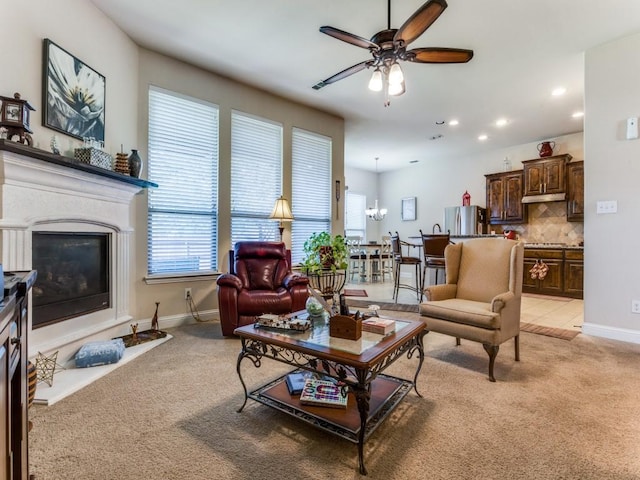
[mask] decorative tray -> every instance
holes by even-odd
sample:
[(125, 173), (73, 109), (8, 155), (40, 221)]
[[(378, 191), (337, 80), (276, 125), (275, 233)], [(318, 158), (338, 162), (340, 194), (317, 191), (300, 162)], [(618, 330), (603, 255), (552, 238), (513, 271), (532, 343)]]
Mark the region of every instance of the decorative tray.
[(256, 328), (265, 327), (290, 330), (305, 331), (311, 327), (311, 322), (306, 318), (300, 318), (298, 315), (306, 311), (296, 312), (290, 314), (279, 315), (273, 314), (264, 314), (257, 317), (254, 325)]

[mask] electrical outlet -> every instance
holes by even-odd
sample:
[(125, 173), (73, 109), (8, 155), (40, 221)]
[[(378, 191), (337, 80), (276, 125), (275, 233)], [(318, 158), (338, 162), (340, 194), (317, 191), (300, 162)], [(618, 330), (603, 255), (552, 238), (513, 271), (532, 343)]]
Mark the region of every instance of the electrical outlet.
[(184, 291), (184, 298), (185, 300), (189, 300), (190, 299), (192, 294), (191, 289), (192, 288), (185, 288)]
[(640, 300), (632, 300), (631, 307), (631, 312), (633, 313), (640, 314)]

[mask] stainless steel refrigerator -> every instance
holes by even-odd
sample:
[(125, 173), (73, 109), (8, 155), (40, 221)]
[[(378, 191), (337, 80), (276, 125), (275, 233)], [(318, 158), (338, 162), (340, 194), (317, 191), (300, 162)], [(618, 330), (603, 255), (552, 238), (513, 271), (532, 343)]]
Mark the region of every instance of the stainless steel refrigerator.
[(471, 206), (464, 206), (446, 207), (444, 214), (444, 232), (450, 232), (451, 236), (476, 235), (485, 233), (486, 209), (473, 205)]

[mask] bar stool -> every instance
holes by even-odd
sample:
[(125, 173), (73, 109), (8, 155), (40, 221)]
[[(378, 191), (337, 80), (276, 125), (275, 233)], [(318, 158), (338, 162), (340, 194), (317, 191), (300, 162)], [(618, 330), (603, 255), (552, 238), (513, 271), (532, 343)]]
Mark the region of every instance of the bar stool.
[(425, 234), (420, 230), (421, 237), (422, 237), (424, 261), (422, 280), (423, 282), (421, 290), (423, 291), (426, 281), (428, 270), (428, 268), (435, 269), (435, 283), (438, 284), (438, 273), (441, 271), (446, 274), (444, 252), (446, 246), (450, 244), (450, 234)]
[[(422, 293), (421, 259), (419, 257), (405, 256), (402, 252), (402, 246), (410, 244), (401, 241), (398, 232), (396, 231), (395, 235), (390, 232), (392, 251), (394, 259), (394, 291), (393, 296), (394, 300), (397, 304), (397, 299), (400, 288), (405, 288), (416, 292), (418, 301), (421, 301)], [(416, 282), (415, 286), (400, 283), (400, 273), (402, 265), (410, 265), (415, 267), (415, 276)]]

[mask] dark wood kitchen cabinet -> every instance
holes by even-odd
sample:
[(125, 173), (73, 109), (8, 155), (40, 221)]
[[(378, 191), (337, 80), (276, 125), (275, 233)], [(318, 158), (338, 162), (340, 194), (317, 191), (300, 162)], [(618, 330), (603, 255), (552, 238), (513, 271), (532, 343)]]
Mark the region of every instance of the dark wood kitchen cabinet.
[(583, 250), (565, 250), (564, 274), (563, 295), (565, 296), (583, 299), (584, 266), (584, 254)]
[(584, 162), (582, 161), (569, 163), (567, 166), (567, 221), (575, 221), (582, 222), (584, 219)]
[[(524, 255), (523, 292), (561, 296), (563, 295), (564, 253), (562, 249), (533, 249), (525, 248)], [(548, 269), (546, 276), (542, 279), (532, 278), (530, 271), (538, 262), (543, 262), (547, 265)]]
[(0, 480), (25, 480), (29, 479), (28, 466), (28, 394), (27, 371), (28, 356), (27, 345), (28, 323), (28, 294), (37, 272), (14, 272), (4, 277), (5, 284), (3, 301), (0, 305), (0, 445)]
[(544, 194), (560, 194), (566, 192), (566, 167), (572, 156), (568, 154), (559, 155), (530, 160), (523, 161), (524, 177), (524, 196), (532, 196)]
[(513, 171), (485, 175), (486, 179), (486, 202), (488, 214), (488, 224), (518, 224), (526, 222), (526, 210), (521, 201), (523, 193), (523, 170)]

